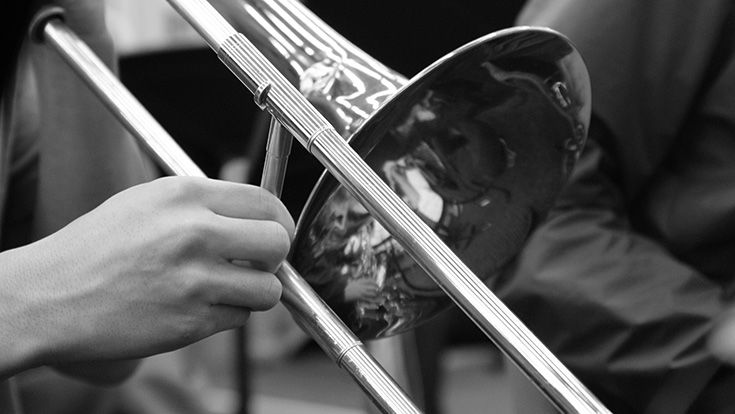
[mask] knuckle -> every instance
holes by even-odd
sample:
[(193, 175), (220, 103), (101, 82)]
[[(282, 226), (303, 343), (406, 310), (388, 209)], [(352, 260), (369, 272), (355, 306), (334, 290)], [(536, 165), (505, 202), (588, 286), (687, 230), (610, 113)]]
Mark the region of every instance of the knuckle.
[(178, 289), (180, 293), (181, 297), (185, 298), (191, 301), (199, 301), (202, 297), (204, 287), (199, 277), (189, 275), (188, 277), (182, 277), (178, 278)]
[(200, 198), (199, 197), (201, 190), (199, 180), (191, 177), (184, 177), (177, 176), (173, 177), (166, 177), (159, 179), (162, 187), (160, 190), (165, 196), (174, 201), (180, 201)]
[(206, 250), (211, 242), (216, 236), (216, 231), (211, 224), (206, 218), (199, 215), (195, 215), (182, 219), (177, 220), (172, 224), (176, 235), (175, 239), (178, 245), (178, 249), (185, 257)]

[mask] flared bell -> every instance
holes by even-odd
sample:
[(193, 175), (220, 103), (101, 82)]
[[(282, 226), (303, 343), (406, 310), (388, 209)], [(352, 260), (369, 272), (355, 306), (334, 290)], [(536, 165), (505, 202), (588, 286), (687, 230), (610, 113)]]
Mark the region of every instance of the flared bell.
[[(455, 50), (417, 75), (376, 110), (350, 138), (350, 143), (371, 167), (440, 237), (474, 273), (487, 282), (504, 270), (517, 254), (533, 229), (547, 215), (584, 144), (590, 117), (590, 85), (586, 68), (578, 52), (564, 37), (548, 29), (519, 27), (492, 33)], [(359, 337), (364, 339), (384, 337), (410, 329), (448, 307), (451, 301), (391, 235), (330, 175), (323, 174), (299, 220), (291, 263)]]

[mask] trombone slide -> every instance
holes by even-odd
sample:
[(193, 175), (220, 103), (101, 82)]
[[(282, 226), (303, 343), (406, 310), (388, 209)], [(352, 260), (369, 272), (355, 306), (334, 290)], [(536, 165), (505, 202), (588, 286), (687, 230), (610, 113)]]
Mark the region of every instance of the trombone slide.
[[(35, 17), (31, 30), (34, 39), (54, 48), (129, 131), (157, 160), (170, 174), (182, 176), (205, 177), (204, 173), (191, 160), (173, 139), (120, 82), (110, 70), (95, 55), (62, 21), (63, 10), (56, 8), (46, 8)], [(317, 341), (337, 364), (348, 372), (383, 412), (401, 414), (421, 413), (420, 411), (393, 380), (365, 350), (363, 345), (323, 302), (319, 297), (288, 263), (284, 262), (277, 274), (283, 285), (283, 300), (299, 322)]]

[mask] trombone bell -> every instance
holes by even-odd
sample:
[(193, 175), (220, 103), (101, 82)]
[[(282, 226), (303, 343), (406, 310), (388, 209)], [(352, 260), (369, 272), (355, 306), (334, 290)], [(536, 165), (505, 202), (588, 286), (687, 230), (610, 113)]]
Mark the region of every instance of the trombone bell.
[[(488, 282), (511, 262), (537, 223), (545, 217), (573, 166), (585, 141), (590, 111), (589, 81), (582, 59), (566, 39), (549, 30), (534, 28), (512, 28), (483, 37), (456, 50), (420, 73), (367, 119), (349, 140), (350, 145), (365, 158), (368, 164), (477, 276)], [(452, 304), (436, 284), (364, 207), (329, 175), (323, 175), (299, 219), (292, 264), (359, 337), (366, 339), (384, 337), (410, 329)]]

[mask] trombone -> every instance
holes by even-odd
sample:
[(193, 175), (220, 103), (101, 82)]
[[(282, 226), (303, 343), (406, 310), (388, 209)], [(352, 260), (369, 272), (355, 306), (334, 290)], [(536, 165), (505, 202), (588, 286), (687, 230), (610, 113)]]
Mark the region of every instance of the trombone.
[[(561, 36), (547, 29), (517, 28), (492, 34), (470, 43), (442, 59), (405, 84), (360, 125), (351, 137), (356, 149), (351, 148), (333, 127), (306, 99), (258, 50), (245, 36), (237, 32), (213, 7), (203, 0), (169, 0), (170, 4), (197, 30), (224, 63), (254, 95), (256, 104), (274, 117), (269, 142), (271, 165), (263, 181), (276, 192), (280, 191), (278, 177), (288, 148), (278, 131), (282, 126), (320, 161), (342, 186), (390, 235), (407, 255), (503, 350), (557, 407), (564, 412), (609, 412), (533, 335), (493, 294), (427, 223), (427, 213), (420, 217), (359, 157), (375, 147), (378, 139), (387, 133), (385, 125), (413, 119), (408, 128), (436, 115), (435, 108), (447, 104), (446, 97), (433, 95), (436, 87), (459, 70), (481, 70), (489, 81), (505, 85), (523, 85), (523, 90), (545, 97), (553, 111), (564, 114), (562, 123), (569, 131), (561, 142), (562, 175), (567, 173), (584, 140), (589, 116), (589, 80), (577, 52)], [(341, 367), (345, 368), (384, 412), (419, 412), (416, 408), (364, 350), (360, 342), (331, 312), (289, 263), (285, 263), (277, 273), (284, 285), (284, 301), (300, 323)], [(152, 126), (156, 122), (98, 66), (94, 58), (63, 24), (59, 10), (47, 9), (36, 18), (32, 30), (36, 39), (49, 43), (74, 67), (129, 129), (138, 137), (171, 174), (200, 175), (200, 171), (160, 127)], [(552, 75), (562, 68), (562, 78), (551, 76), (546, 80), (506, 66), (503, 60), (519, 49), (527, 52), (545, 44), (554, 46)], [(502, 154), (500, 172), (521, 163), (510, 144), (500, 138), (494, 147)], [(420, 277), (410, 278), (404, 274), (403, 280), (413, 280), (408, 291), (415, 297), (437, 297)], [(390, 321), (382, 315), (383, 322), (398, 323), (380, 332), (387, 334), (403, 329), (424, 315), (420, 313)], [(336, 184), (323, 184), (325, 196), (312, 196), (315, 200), (328, 198), (341, 193), (332, 186)], [(305, 221), (320, 222), (320, 214), (310, 216), (306, 210), (299, 225)], [(413, 118), (397, 119), (407, 104)], [(461, 210), (462, 203), (447, 204), (445, 210)], [(516, 96), (510, 93), (505, 102), (512, 107)], [(549, 197), (542, 197), (540, 204), (550, 206)], [(493, 202), (479, 196), (472, 201)]]

